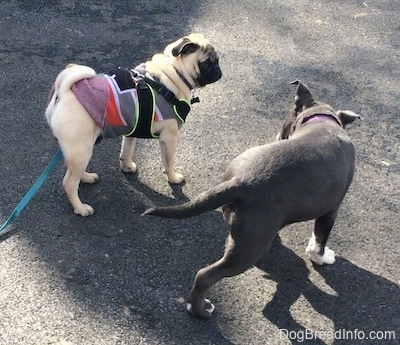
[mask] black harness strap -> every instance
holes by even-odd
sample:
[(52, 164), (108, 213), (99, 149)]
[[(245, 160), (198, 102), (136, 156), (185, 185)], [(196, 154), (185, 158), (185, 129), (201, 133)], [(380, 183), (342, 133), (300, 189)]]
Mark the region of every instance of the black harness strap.
[(177, 99), (174, 93), (167, 88), (163, 84), (146, 77), (142, 74), (134, 70), (130, 71), (118, 68), (108, 71), (107, 74), (111, 76), (114, 75), (117, 82), (121, 90), (136, 88), (138, 96), (138, 117), (136, 126), (130, 134), (125, 135), (129, 137), (146, 138), (157, 138), (158, 136), (151, 133), (153, 121), (153, 117), (155, 110), (155, 96), (153, 90), (162, 96), (168, 103), (172, 104), (173, 110), (175, 114), (183, 125), (191, 108), (189, 104), (184, 100)]
[(123, 90), (136, 88), (138, 95), (138, 106), (139, 106), (137, 123), (132, 133), (127, 135), (128, 137), (147, 138), (157, 138), (158, 136), (153, 135), (151, 132), (154, 109), (154, 96), (143, 78), (136, 79), (132, 79), (132, 75), (130, 71), (119, 68), (109, 70), (106, 74), (111, 76), (114, 75), (120, 89)]
[(136, 87), (138, 95), (139, 116), (134, 133), (127, 136), (133, 136), (139, 138), (157, 138), (158, 136), (151, 133), (153, 119), (154, 109), (154, 96), (151, 91), (149, 87), (143, 79), (139, 79), (137, 83)]
[(186, 118), (188, 114), (191, 109), (190, 105), (185, 101), (184, 100), (180, 100), (176, 98), (174, 93), (164, 86), (164, 85), (153, 80), (148, 78), (144, 78), (145, 82), (149, 85), (158, 93), (164, 97), (166, 101), (167, 101), (173, 105), (176, 115), (180, 117), (184, 123), (186, 119)]
[(110, 70), (105, 74), (111, 76), (115, 75), (115, 79), (120, 89), (123, 90), (131, 89), (136, 87), (135, 83), (132, 78), (130, 72), (124, 69), (119, 68), (115, 68)]
[(149, 85), (158, 93), (164, 97), (168, 102), (175, 105), (175, 104), (180, 101), (176, 98), (174, 93), (168, 89), (162, 84), (155, 81), (149, 78), (146, 77), (142, 79)]

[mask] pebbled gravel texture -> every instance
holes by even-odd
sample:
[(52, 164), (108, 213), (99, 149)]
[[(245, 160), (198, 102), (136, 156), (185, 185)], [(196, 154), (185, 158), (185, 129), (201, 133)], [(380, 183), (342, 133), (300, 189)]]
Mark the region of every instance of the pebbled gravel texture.
[[(128, 345), (295, 344), (398, 344), (400, 337), (400, 225), (400, 128), (399, 105), (400, 75), (400, 2), (393, 0), (335, 0), (177, 1), (124, 1), (6, 1), (0, 1), (0, 223), (4, 221), (52, 158), (58, 147), (43, 116), (48, 92), (58, 72), (69, 62), (86, 64), (101, 72), (113, 67), (131, 68), (163, 49), (166, 44), (190, 32), (203, 32), (219, 52), (223, 78), (218, 82), (196, 92), (202, 101), (194, 106), (180, 134), (177, 163), (186, 177), (186, 184), (180, 187), (168, 185), (162, 173), (158, 141), (140, 141), (135, 158), (140, 172), (131, 176), (121, 173), (118, 166), (119, 140), (104, 140), (96, 148), (89, 168), (100, 175), (100, 182), (92, 186), (80, 186), (81, 197), (95, 208), (94, 215), (85, 219), (74, 215), (60, 185), (65, 168), (60, 164), (22, 214), (0, 238), (0, 345)], [(166, 220), (139, 216), (149, 206), (182, 202), (218, 183), (228, 162), (245, 149), (272, 141), (293, 101), (295, 88), (288, 82), (299, 78), (308, 85), (316, 98), (338, 109), (350, 109), (362, 115), (363, 120), (355, 122), (347, 130), (357, 149), (356, 174), (328, 243), (337, 255), (337, 262), (331, 266), (315, 267), (307, 260), (304, 250), (313, 227), (312, 222), (295, 224), (283, 229), (274, 247), (256, 266), (241, 275), (221, 281), (209, 291), (208, 297), (217, 306), (213, 318), (207, 321), (192, 318), (185, 311), (185, 299), (198, 269), (218, 259), (223, 251), (226, 229), (219, 210), (186, 220)]]

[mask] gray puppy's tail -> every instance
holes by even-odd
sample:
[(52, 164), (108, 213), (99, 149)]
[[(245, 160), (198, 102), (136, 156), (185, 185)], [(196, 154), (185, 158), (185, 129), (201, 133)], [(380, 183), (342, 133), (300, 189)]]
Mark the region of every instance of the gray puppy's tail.
[(183, 204), (174, 206), (156, 207), (146, 210), (142, 215), (149, 215), (167, 218), (187, 218), (201, 214), (205, 212), (211, 211), (241, 196), (241, 190), (238, 179), (235, 177), (218, 185), (207, 191), (202, 193), (190, 201)]

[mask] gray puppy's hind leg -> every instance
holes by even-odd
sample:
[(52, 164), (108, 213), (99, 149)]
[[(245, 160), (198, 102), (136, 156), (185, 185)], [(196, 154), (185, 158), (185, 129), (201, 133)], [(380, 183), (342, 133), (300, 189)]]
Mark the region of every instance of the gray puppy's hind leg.
[(328, 239), (332, 228), (335, 222), (338, 212), (339, 208), (335, 210), (330, 212), (325, 215), (320, 217), (315, 220), (314, 230), (307, 246), (306, 251), (310, 258), (313, 262), (319, 265), (326, 264), (333, 264), (335, 261), (335, 254), (333, 250), (329, 249), (326, 245)]
[[(232, 212), (225, 212), (228, 209), (224, 209), (224, 217), (232, 221), (230, 228), (231, 232), (227, 238), (224, 255), (220, 260), (206, 267), (199, 270), (196, 275), (188, 300), (187, 311), (192, 315), (204, 318), (210, 318), (215, 307), (209, 300), (205, 299), (205, 295), (209, 288), (221, 279), (225, 277), (231, 277), (240, 274), (253, 266), (263, 255), (268, 250), (272, 243), (279, 228), (278, 226), (271, 226), (265, 218), (258, 214), (252, 214), (240, 219), (239, 215)], [(257, 219), (256, 224), (254, 219)]]
[[(247, 243), (248, 247), (243, 243), (237, 243), (236, 245), (230, 235), (228, 236), (227, 242), (224, 256), (216, 262), (199, 270), (196, 275), (193, 286), (188, 299), (187, 310), (191, 315), (197, 316), (203, 318), (210, 318), (215, 308), (213, 304), (209, 300), (205, 299), (205, 295), (209, 288), (224, 277), (229, 277), (237, 275), (245, 271), (256, 263), (261, 256), (257, 254), (262, 252), (261, 248), (256, 248), (257, 244), (259, 247), (259, 242), (255, 240), (255, 243)], [(247, 252), (247, 248), (252, 248), (251, 253)]]

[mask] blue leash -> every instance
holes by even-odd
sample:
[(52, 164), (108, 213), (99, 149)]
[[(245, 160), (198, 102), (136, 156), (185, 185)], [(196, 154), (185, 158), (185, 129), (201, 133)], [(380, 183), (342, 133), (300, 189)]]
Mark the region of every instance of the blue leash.
[(0, 234), (3, 234), (7, 226), (11, 224), (14, 219), (18, 217), (23, 210), (34, 196), (57, 165), (63, 156), (61, 150), (59, 149), (54, 156), (47, 167), (45, 169), (33, 185), (19, 203), (6, 221), (0, 228)]

